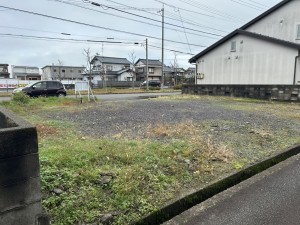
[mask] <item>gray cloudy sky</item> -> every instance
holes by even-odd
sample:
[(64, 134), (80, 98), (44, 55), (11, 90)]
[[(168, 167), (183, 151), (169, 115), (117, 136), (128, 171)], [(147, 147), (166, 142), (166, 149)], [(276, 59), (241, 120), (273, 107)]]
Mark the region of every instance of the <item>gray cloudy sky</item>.
[[(11, 65), (21, 65), (42, 67), (46, 65), (57, 64), (59, 59), (63, 61), (64, 65), (80, 66), (86, 64), (86, 60), (82, 53), (84, 49), (90, 48), (92, 53), (113, 57), (120, 57), (130, 59), (129, 53), (135, 51), (136, 59), (145, 57), (145, 47), (141, 44), (137, 45), (133, 43), (144, 43), (147, 36), (149, 43), (149, 59), (161, 59), (161, 22), (162, 17), (159, 12), (165, 2), (165, 64), (169, 65), (174, 62), (175, 53), (168, 50), (176, 50), (177, 63), (181, 67), (188, 68), (188, 59), (202, 50), (230, 32), (262, 13), (279, 2), (280, 0), (150, 0), (132, 0), (128, 1), (118, 0), (17, 0), (0, 0), (0, 6), (9, 7), (15, 10), (0, 7), (0, 63), (7, 63)], [(123, 43), (102, 43), (90, 41), (111, 41)], [(49, 17), (34, 15), (36, 13), (58, 18), (54, 19)], [(91, 5), (91, 2), (100, 4), (100, 6)], [(14, 9), (29, 11), (27, 13), (21, 12)], [(73, 21), (72, 23), (60, 19), (65, 19)], [(74, 22), (84, 23), (85, 25), (79, 24)]]

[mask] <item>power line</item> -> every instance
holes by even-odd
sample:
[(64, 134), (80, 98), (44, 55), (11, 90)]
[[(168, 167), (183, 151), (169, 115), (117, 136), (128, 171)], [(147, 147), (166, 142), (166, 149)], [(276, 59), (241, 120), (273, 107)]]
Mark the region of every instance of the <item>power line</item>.
[[(175, 52), (184, 54), (189, 55), (193, 55), (195, 54), (180, 51), (166, 48), (163, 48), (166, 50), (171, 52)], [(157, 46), (151, 45), (148, 44), (149, 47), (158, 48), (156, 49), (160, 49), (162, 48)]]
[[(25, 39), (30, 39), (48, 41), (68, 42), (77, 43), (83, 43), (81, 42), (88, 43), (97, 43), (116, 44), (122, 44), (135, 45), (142, 44), (142, 45), (145, 43), (135, 42), (129, 42), (117, 41), (97, 40), (86, 40), (82, 39), (66, 38), (52, 37), (42, 36), (26, 35), (20, 34), (0, 33), (0, 36), (5, 37), (9, 37)], [(188, 55), (195, 55), (190, 53), (189, 53), (172, 49), (165, 48), (165, 50), (173, 52), (176, 52)], [(154, 48), (158, 48), (160, 49), (162, 48), (154, 45), (148, 45)]]
[[(76, 24), (81, 25), (87, 26), (95, 28), (107, 30), (116, 32), (125, 34), (124, 33), (132, 35), (150, 38), (158, 40), (162, 40), (161, 39), (153, 36), (147, 35), (131, 32), (120, 30), (104, 27), (76, 21), (68, 19), (52, 16), (34, 12), (20, 9), (5, 6), (1, 6), (0, 4), (0, 8), (9, 9), (15, 11), (21, 12), (43, 17), (62, 21)], [(165, 39), (165, 41), (166, 41), (179, 44), (185, 44), (187, 43), (171, 40)], [(206, 47), (206, 46), (195, 44), (189, 44), (191, 45), (199, 47)]]
[(233, 2), (247, 7), (248, 8), (254, 9), (257, 10), (263, 10), (265, 9), (260, 6), (255, 5), (245, 1), (241, 0), (237, 1), (238, 0), (230, 0)]
[(231, 15), (223, 12), (214, 8), (198, 2), (191, 0), (177, 0), (184, 3), (200, 9), (218, 16), (232, 20), (238, 20), (242, 22), (242, 20), (241, 19)]
[[(150, 12), (142, 8), (143, 9), (135, 7), (134, 7), (124, 4), (110, 0), (105, 0), (109, 2), (110, 2), (126, 7), (128, 9), (140, 11), (153, 15), (158, 16), (157, 14)], [(219, 29), (217, 29), (193, 22), (194, 21), (190, 22), (188, 21), (190, 20), (184, 19), (184, 22), (191, 25), (203, 28), (217, 31), (225, 33), (228, 33), (228, 31), (224, 31)], [(182, 11), (192, 12), (197, 14), (198, 15), (203, 15), (211, 17), (214, 17), (212, 16), (211, 16), (197, 12), (181, 8), (177, 8), (177, 6), (176, 9), (180, 9)], [(169, 18), (168, 19), (181, 22), (181, 20), (172, 18), (165, 15), (165, 18)], [(173, 8), (175, 8), (174, 6), (170, 6)], [(157, 1), (157, 2), (161, 2), (162, 3), (161, 1)], [(171, 5), (165, 4), (169, 6)]]
[[(190, 47), (188, 38), (186, 32), (184, 27), (184, 30), (186, 39), (189, 49), (190, 53), (191, 51), (191, 47)], [(179, 10), (178, 12), (180, 16), (181, 19), (181, 14)], [(184, 24), (182, 20), (181, 23), (182, 21), (182, 26), (184, 26)]]
[(18, 37), (20, 38), (33, 39), (49, 40), (64, 41), (79, 42), (83, 42), (100, 43), (104, 43), (121, 44), (139, 44), (138, 42), (134, 43), (125, 42), (117, 41), (110, 41), (104, 40), (106, 41), (100, 40), (84, 40), (82, 39), (66, 38), (53, 37), (39, 36), (27, 35), (19, 34), (1, 33), (0, 32), (0, 36)]
[[(132, 13), (117, 9), (113, 7), (108, 6), (91, 1), (87, 0), (84, 0), (87, 2), (91, 4), (100, 7), (104, 8), (103, 7), (114, 10), (131, 15), (145, 19), (150, 20), (161, 23), (161, 21), (159, 20), (154, 19), (147, 17)], [(194, 31), (201, 33), (212, 35), (214, 36), (223, 37), (222, 35), (214, 33), (202, 31), (190, 28), (186, 28), (185, 29), (189, 30)], [(165, 24), (176, 27), (181, 28), (185, 28), (184, 27), (178, 25), (165, 22)]]
[[(112, 14), (113, 13), (104, 12), (94, 9), (78, 5), (77, 5), (73, 3), (67, 2), (63, 0), (52, 0), (50, 1), (54, 1), (62, 3), (69, 5), (70, 5), (81, 8), (88, 10), (89, 10), (113, 16), (120, 18), (121, 18), (133, 21), (145, 24), (152, 26), (158, 27), (162, 27), (161, 26), (147, 22), (142, 21), (118, 15)], [(212, 39), (216, 39), (218, 38), (199, 34), (198, 34), (190, 32), (186, 32), (186, 33), (197, 36), (202, 37), (210, 38)], [(166, 27), (166, 29), (176, 31), (181, 32), (183, 31), (174, 28)]]

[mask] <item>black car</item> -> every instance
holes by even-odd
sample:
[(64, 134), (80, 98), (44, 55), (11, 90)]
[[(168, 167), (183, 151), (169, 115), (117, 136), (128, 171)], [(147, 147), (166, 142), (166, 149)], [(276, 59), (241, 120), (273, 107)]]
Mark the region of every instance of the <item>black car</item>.
[[(159, 80), (149, 80), (148, 82), (148, 86), (151, 87), (160, 87), (161, 84)], [(147, 81), (145, 81), (140, 85), (144, 87), (147, 86)]]
[(55, 96), (59, 97), (66, 96), (66, 91), (64, 85), (59, 81), (40, 81), (38, 82), (32, 83), (22, 88), (15, 89), (13, 92), (14, 93), (20, 92), (21, 91), (28, 95), (32, 97), (43, 96)]

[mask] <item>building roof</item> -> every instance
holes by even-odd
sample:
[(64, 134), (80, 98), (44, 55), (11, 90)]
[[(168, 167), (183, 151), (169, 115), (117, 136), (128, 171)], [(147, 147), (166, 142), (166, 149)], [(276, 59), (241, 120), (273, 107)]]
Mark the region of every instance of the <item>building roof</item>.
[(193, 57), (189, 60), (189, 63), (195, 63), (198, 58), (204, 55), (233, 37), (238, 34), (243, 34), (251, 37), (273, 42), (279, 44), (299, 49), (298, 47), (299, 45), (294, 43), (285, 41), (278, 39), (258, 34), (245, 31), (245, 29), (246, 29), (263, 18), (267, 16), (281, 7), (288, 3), (292, 1), (293, 0), (284, 0), (279, 3), (265, 12), (255, 18), (241, 27), (241, 28), (234, 31), (207, 48), (203, 51)]
[(24, 68), (35, 69), (39, 69), (39, 67), (33, 66), (17, 66), (13, 65), (10, 67), (15, 68)]
[(292, 1), (293, 0), (284, 0), (282, 1), (265, 12), (255, 18), (241, 27), (240, 29), (243, 30), (249, 27), (263, 18), (267, 16), (281, 7), (286, 4)]
[(95, 56), (92, 60), (92, 63), (97, 60), (101, 62), (101, 63), (114, 64), (131, 64), (126, 58), (122, 58), (110, 57), (99, 56)]
[(81, 69), (86, 67), (82, 66), (66, 66), (52, 65), (47, 65), (41, 68), (42, 69), (43, 69), (47, 67), (53, 67), (58, 68), (56, 67), (65, 68), (74, 68), (72, 69), (80, 68)]
[[(156, 60), (148, 59), (148, 67), (149, 65), (154, 66), (160, 66), (161, 67), (162, 66), (162, 62), (160, 60)], [(139, 59), (135, 64), (135, 65), (140, 62), (141, 62), (146, 65), (146, 59)]]
[(228, 35), (209, 47), (195, 56), (190, 59), (189, 62), (191, 63), (195, 63), (197, 59), (198, 59), (215, 48), (219, 46), (230, 39), (238, 34), (241, 34), (250, 37), (258, 39), (263, 40), (281, 45), (288, 47), (294, 48), (300, 50), (300, 44), (295, 43), (286, 41), (279, 39), (263, 35), (238, 29)]

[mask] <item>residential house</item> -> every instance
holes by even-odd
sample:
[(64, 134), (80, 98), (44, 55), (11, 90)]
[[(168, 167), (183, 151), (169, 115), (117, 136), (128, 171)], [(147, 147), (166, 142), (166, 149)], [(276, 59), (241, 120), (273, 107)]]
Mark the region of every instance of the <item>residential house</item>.
[[(300, 15), (299, 11), (300, 5), (300, 0), (283, 0), (275, 6), (238, 29), (229, 34), (214, 44), (190, 59), (189, 62), (196, 64), (197, 75), (196, 84), (205, 85), (300, 85)], [(268, 93), (262, 95), (272, 95), (269, 89)], [(295, 93), (296, 94), (288, 93), (295, 96), (299, 94)], [(278, 94), (282, 94), (281, 90)]]
[(12, 78), (20, 80), (41, 80), (41, 75), (38, 67), (20, 66), (16, 66), (12, 65), (11, 68), (12, 74)]
[(185, 72), (184, 77), (190, 79), (190, 78), (194, 78), (195, 77), (196, 69), (195, 67), (189, 67)]
[(43, 80), (82, 80), (82, 74), (84, 73), (85, 67), (81, 66), (69, 66), (51, 65), (47, 65), (42, 68), (42, 76)]
[(196, 63), (197, 69), (197, 84), (235, 84), (272, 85), (287, 85), (300, 84), (300, 62), (299, 58), (300, 42), (300, 16), (299, 11), (300, 5), (300, 1), (296, 0), (284, 0), (269, 10), (259, 16), (240, 28), (236, 30), (195, 56), (188, 61), (191, 63)]
[[(132, 66), (130, 62), (125, 58), (108, 57), (100, 56), (95, 56), (92, 60), (91, 62), (92, 66), (92, 70), (91, 74), (92, 78), (95, 84), (95, 81), (130, 81), (134, 80), (134, 73), (132, 69), (131, 68)], [(90, 74), (86, 73), (84, 76), (86, 80), (89, 79)]]
[[(162, 81), (162, 62), (158, 60), (151, 60), (149, 58), (148, 63), (148, 79), (151, 80), (158, 80)], [(147, 75), (146, 74), (146, 59), (140, 59), (135, 63), (135, 67), (136, 77), (137, 81), (142, 81), (146, 80)]]
[(10, 78), (10, 73), (8, 71), (9, 64), (0, 64), (0, 78)]

